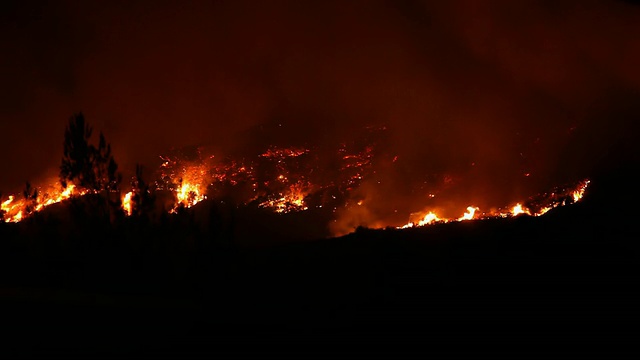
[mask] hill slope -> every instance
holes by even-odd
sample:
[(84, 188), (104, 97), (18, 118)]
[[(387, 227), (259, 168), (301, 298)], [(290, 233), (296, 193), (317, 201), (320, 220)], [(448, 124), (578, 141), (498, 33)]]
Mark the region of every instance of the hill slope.
[(639, 318), (637, 288), (640, 282), (638, 230), (633, 214), (633, 198), (616, 196), (616, 190), (633, 182), (622, 169), (593, 180), (595, 185), (580, 204), (552, 210), (545, 216), (462, 222), (402, 230), (360, 230), (344, 237), (252, 248), (221, 242), (211, 230), (190, 228), (187, 214), (158, 229), (134, 223), (123, 233), (111, 233), (90, 222), (63, 235), (54, 228), (38, 229), (35, 221), (29, 228), (3, 225), (1, 301), (4, 309), (3, 326), (11, 334), (4, 338), (6, 348), (22, 353), (43, 352), (126, 355), (161, 352), (258, 353), (287, 348), (291, 342), (306, 345), (308, 351), (329, 351), (346, 342), (371, 349), (381, 344), (446, 340), (479, 343), (502, 341), (529, 342), (532, 338), (583, 344), (591, 339), (625, 342), (635, 337), (633, 326)]

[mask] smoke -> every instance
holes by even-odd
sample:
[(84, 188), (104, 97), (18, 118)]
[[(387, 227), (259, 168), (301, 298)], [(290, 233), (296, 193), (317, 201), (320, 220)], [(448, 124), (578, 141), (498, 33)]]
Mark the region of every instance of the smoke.
[(2, 41), (7, 47), (2, 62), (0, 166), (4, 169), (0, 189), (18, 188), (26, 180), (56, 173), (61, 154), (64, 125), (71, 114), (82, 110), (95, 129), (103, 131), (124, 174), (133, 172), (136, 161), (151, 169), (158, 164), (158, 156), (176, 146), (209, 145), (228, 153), (264, 148), (265, 144), (313, 145), (333, 152), (333, 145), (362, 131), (367, 125), (386, 125), (387, 136), (375, 164), (376, 176), (367, 180), (353, 196), (364, 201), (357, 209), (344, 211), (339, 217), (346, 227), (402, 220), (406, 213), (437, 205), (455, 211), (472, 204), (482, 207), (500, 206), (566, 181), (587, 177), (603, 153), (634, 131), (640, 85), (640, 37), (640, 8), (627, 3), (606, 1), (499, 1), (485, 2), (463, 1), (278, 1), (106, 2), (15, 2), (8, 5), (1, 18)]

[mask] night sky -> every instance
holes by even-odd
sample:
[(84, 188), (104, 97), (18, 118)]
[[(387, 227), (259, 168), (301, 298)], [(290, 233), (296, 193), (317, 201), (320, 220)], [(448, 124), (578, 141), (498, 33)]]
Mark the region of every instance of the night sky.
[(401, 175), (390, 171), (383, 191), (388, 195), (412, 178), (413, 170), (443, 172), (474, 168), (469, 193), (487, 194), (499, 191), (520, 196), (521, 186), (541, 189), (558, 182), (585, 178), (603, 155), (634, 134), (640, 99), (640, 6), (620, 1), (233, 1), (13, 1), (0, 5), (0, 34), (3, 51), (0, 60), (1, 91), (0, 98), (0, 190), (5, 193), (22, 189), (25, 180), (35, 181), (56, 177), (62, 154), (63, 130), (71, 114), (82, 111), (97, 131), (103, 131), (122, 170), (132, 172), (136, 162), (155, 165), (160, 154), (175, 146), (210, 145), (230, 152), (257, 144), (251, 130), (262, 124), (279, 124), (276, 137), (311, 143), (347, 137), (368, 125), (387, 125), (391, 156), (398, 156)]

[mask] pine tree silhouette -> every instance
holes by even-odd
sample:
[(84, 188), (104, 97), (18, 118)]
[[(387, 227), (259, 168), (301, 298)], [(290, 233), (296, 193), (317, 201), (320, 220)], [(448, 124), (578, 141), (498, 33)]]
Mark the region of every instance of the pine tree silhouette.
[(94, 189), (96, 187), (92, 161), (92, 148), (89, 143), (89, 139), (92, 134), (92, 128), (86, 123), (83, 115), (80, 113), (71, 117), (68, 125), (65, 130), (64, 139), (63, 157), (60, 169), (60, 178), (62, 186), (66, 188), (69, 183), (73, 183), (80, 187), (88, 189)]
[(60, 182), (66, 188), (68, 184), (72, 183), (81, 188), (95, 192), (106, 191), (117, 191), (121, 180), (121, 175), (117, 172), (118, 166), (111, 153), (111, 146), (107, 142), (101, 131), (97, 148), (89, 142), (93, 131), (92, 127), (88, 125), (82, 113), (78, 113), (70, 118), (69, 123), (65, 130), (62, 162), (60, 168)]
[(104, 134), (100, 133), (97, 147), (89, 142), (93, 131), (92, 127), (87, 123), (82, 113), (77, 113), (70, 118), (64, 134), (63, 155), (59, 175), (62, 186), (66, 188), (69, 184), (73, 184), (79, 188), (101, 196), (104, 209), (109, 212), (111, 219), (118, 218), (122, 211), (119, 186), (123, 177), (118, 171), (118, 166), (111, 152), (111, 146), (106, 140)]

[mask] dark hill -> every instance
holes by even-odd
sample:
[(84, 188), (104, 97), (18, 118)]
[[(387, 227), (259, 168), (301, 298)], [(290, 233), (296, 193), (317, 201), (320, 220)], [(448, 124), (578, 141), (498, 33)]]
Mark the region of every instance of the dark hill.
[[(426, 351), (434, 344), (445, 343), (503, 347), (507, 345), (537, 346), (556, 343), (586, 349), (599, 342), (631, 343), (637, 336), (640, 275), (638, 251), (639, 228), (633, 212), (637, 197), (633, 192), (633, 161), (597, 172), (583, 202), (553, 210), (544, 216), (462, 222), (402, 230), (360, 230), (340, 238), (253, 247), (242, 246), (224, 229), (231, 215), (216, 207), (217, 223), (205, 228), (193, 225), (194, 212), (184, 212), (155, 225), (134, 219), (120, 229), (112, 229), (99, 218), (86, 217), (65, 231), (38, 217), (17, 226), (2, 224), (0, 301), (2, 305), (3, 349), (23, 355), (46, 354), (110, 355), (115, 356), (158, 354), (181, 356), (191, 353), (262, 355), (302, 347), (300, 356), (336, 351), (344, 345), (362, 352), (376, 352), (389, 345), (402, 346), (391, 354), (395, 356), (417, 343)], [(245, 224), (255, 243), (269, 244), (276, 231), (261, 231), (264, 221)]]

